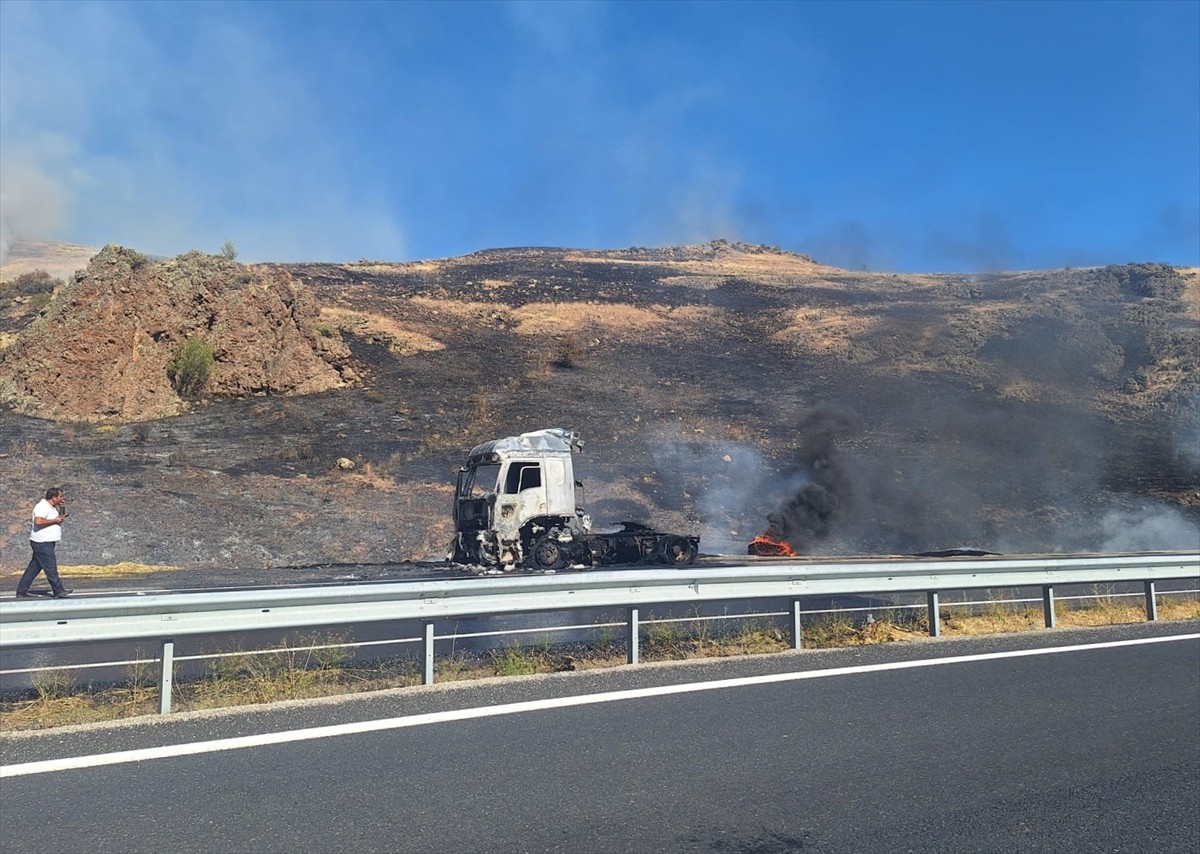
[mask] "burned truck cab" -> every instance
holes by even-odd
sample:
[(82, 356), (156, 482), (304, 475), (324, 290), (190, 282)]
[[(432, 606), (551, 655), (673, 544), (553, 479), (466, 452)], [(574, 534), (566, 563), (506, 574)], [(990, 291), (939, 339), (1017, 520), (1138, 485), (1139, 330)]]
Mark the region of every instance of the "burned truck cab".
[(486, 442), (473, 448), (458, 475), (454, 503), (455, 536), (448, 558), (456, 563), (472, 566), (487, 572), (505, 572), (514, 570), (555, 571), (566, 566), (585, 567), (657, 562), (680, 566), (691, 564), (698, 554), (699, 541), (697, 536), (660, 533), (639, 522), (621, 522), (619, 531), (592, 532), (590, 518), (582, 509), (577, 491), (583, 489), (574, 477), (573, 452), (583, 447), (577, 433), (557, 427)]
[(590, 562), (584, 537), (590, 522), (577, 507), (572, 452), (583, 445), (575, 433), (558, 427), (485, 442), (472, 449), (465, 465), (459, 470), (454, 503), (455, 537), (452, 558), (455, 562), (507, 569), (530, 564), (542, 569), (552, 569), (577, 561)]

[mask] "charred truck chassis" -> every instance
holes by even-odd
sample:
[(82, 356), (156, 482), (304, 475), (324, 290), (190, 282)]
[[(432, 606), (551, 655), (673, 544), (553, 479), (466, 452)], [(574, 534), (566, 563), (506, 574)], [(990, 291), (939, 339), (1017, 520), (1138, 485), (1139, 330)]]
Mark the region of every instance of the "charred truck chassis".
[(655, 562), (684, 566), (693, 562), (698, 552), (698, 536), (659, 533), (640, 523), (624, 522), (618, 532), (592, 533), (590, 518), (578, 507), (572, 453), (583, 446), (575, 433), (557, 427), (487, 442), (475, 447), (459, 473), (454, 502), (455, 537), (450, 559), (458, 563), (483, 566), (493, 570), (555, 570), (570, 566), (595, 566)]

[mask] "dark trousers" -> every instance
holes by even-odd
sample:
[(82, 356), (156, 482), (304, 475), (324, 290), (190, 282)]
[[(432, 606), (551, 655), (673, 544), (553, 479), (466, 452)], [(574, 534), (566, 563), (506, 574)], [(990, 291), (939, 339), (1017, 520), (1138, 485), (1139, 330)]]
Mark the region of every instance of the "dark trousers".
[(17, 589), (18, 594), (27, 593), (35, 578), (40, 572), (44, 572), (53, 592), (57, 594), (64, 588), (58, 573), (57, 562), (55, 550), (56, 542), (37, 542), (31, 541), (32, 557), (19, 582)]

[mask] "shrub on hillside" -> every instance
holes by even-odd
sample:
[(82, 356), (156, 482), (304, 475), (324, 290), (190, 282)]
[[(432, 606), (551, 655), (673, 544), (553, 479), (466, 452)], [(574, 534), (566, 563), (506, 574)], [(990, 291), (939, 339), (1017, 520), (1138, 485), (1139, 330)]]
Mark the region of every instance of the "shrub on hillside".
[(61, 280), (53, 278), (50, 274), (43, 270), (35, 270), (17, 276), (10, 280), (3, 283), (3, 289), (7, 292), (10, 288), (13, 294), (27, 296), (51, 293), (55, 287), (62, 284)]
[(173, 386), (181, 397), (187, 398), (199, 396), (208, 381), (215, 360), (212, 346), (199, 335), (189, 337), (181, 347), (177, 355), (167, 365), (168, 376)]

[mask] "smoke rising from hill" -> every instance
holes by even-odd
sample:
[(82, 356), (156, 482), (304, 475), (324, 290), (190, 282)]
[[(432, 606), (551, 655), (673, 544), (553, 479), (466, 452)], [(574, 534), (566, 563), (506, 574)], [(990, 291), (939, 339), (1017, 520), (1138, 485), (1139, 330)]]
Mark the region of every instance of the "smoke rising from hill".
[(1133, 552), (1178, 549), (1200, 549), (1200, 527), (1177, 510), (1161, 505), (1155, 505), (1148, 502), (1139, 502), (1136, 506), (1129, 508), (1113, 508), (1106, 511), (1101, 520), (1101, 526), (1104, 537), (1099, 550), (1105, 552)]
[(774, 539), (786, 541), (796, 552), (807, 553), (813, 543), (823, 540), (830, 534), (840, 515), (851, 512), (854, 499), (853, 481), (838, 451), (838, 441), (857, 435), (861, 428), (858, 418), (850, 413), (829, 407), (820, 407), (802, 417), (796, 429), (800, 439), (793, 466), (784, 475), (792, 494), (774, 511), (768, 514), (767, 534)]
[(0, 170), (0, 264), (6, 263), (12, 243), (22, 237), (39, 236), (52, 233), (65, 221), (66, 195), (61, 184), (51, 179), (40, 170), (21, 163), (5, 162)]
[[(704, 484), (696, 499), (704, 551), (739, 555), (759, 532), (787, 542), (800, 554), (911, 554), (940, 548), (975, 547), (1006, 553), (1052, 553), (1194, 549), (1200, 547), (1200, 526), (1180, 508), (1135, 495), (1130, 476), (1159, 477), (1148, 454), (1120, 429), (1102, 421), (1050, 409), (1030, 411), (1028, 419), (999, 418), (986, 407), (957, 407), (943, 399), (934, 419), (924, 401), (901, 402), (875, 420), (832, 406), (819, 407), (800, 417), (783, 464), (742, 443), (678, 446), (671, 464), (688, 468), (679, 475), (684, 482)], [(880, 451), (882, 433), (905, 437), (901, 453)], [(1180, 485), (1195, 481), (1195, 468), (1175, 472)]]

